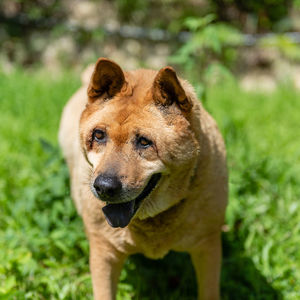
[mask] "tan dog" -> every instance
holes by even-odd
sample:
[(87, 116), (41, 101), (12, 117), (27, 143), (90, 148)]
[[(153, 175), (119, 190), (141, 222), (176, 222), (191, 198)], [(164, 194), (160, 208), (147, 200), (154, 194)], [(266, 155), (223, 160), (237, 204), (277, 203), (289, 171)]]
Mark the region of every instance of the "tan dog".
[(92, 76), (88, 70), (83, 79), (84, 85), (72, 98), (64, 109), (60, 127), (59, 140), (70, 171), (72, 195), (78, 211), (83, 219), (90, 246), (90, 265), (95, 299), (100, 300), (114, 299), (120, 272), (124, 261), (130, 254), (141, 253), (150, 258), (161, 258), (171, 250), (189, 252), (196, 270), (198, 287), (198, 299), (219, 299), (219, 281), (221, 258), (221, 247), (220, 234), (227, 202), (227, 174), (224, 143), (215, 122), (201, 105), (189, 83), (177, 77), (175, 71), (170, 67), (163, 68), (159, 72), (151, 70), (140, 70), (125, 72), (115, 63), (102, 57), (97, 61)]

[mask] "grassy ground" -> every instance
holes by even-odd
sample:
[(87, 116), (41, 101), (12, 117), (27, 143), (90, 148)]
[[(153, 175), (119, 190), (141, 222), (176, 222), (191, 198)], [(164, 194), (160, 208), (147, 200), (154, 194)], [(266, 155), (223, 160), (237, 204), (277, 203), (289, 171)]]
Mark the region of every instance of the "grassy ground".
[[(91, 282), (88, 267), (88, 245), (85, 238), (81, 220), (76, 214), (69, 195), (67, 170), (59, 154), (56, 138), (60, 113), (64, 104), (79, 85), (79, 79), (70, 74), (53, 78), (47, 74), (16, 71), (9, 75), (0, 74), (0, 278), (0, 299), (92, 299)], [(230, 174), (230, 203), (227, 215), (228, 231), (223, 234), (223, 246), (224, 254), (222, 278), (222, 289), (223, 299), (299, 299), (300, 291), (300, 201), (300, 150), (299, 127), (300, 95), (288, 86), (283, 86), (271, 95), (242, 92), (233, 82), (209, 88), (205, 105), (218, 121), (227, 143)], [(127, 261), (121, 275), (117, 299), (194, 299), (196, 294), (194, 274), (189, 257), (184, 254), (170, 253), (164, 260), (152, 261), (140, 256), (134, 256)]]

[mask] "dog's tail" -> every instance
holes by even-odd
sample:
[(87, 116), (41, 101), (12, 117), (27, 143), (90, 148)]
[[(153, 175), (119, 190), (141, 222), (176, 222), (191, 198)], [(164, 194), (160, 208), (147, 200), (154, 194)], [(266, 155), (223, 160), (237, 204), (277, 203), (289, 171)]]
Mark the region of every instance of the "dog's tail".
[(94, 64), (91, 64), (86, 67), (86, 68), (83, 72), (81, 76), (81, 80), (83, 85), (88, 85), (90, 81), (91, 76), (93, 72), (94, 66)]

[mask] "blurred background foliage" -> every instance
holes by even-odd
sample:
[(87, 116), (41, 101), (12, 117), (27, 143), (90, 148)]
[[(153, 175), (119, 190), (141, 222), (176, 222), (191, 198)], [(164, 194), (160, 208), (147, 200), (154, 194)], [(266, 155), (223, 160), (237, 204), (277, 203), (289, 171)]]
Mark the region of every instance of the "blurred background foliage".
[(205, 99), (204, 87), (211, 78), (222, 78), (232, 73), (239, 76), (246, 87), (255, 88), (255, 77), (260, 79), (259, 85), (271, 90), (276, 84), (284, 76), (281, 69), (292, 68), (292, 79), (300, 86), (297, 76), (299, 71), (294, 64), (300, 63), (300, 35), (297, 31), (300, 27), (300, 7), (299, 0), (253, 0), (249, 1), (231, 0), (153, 0), (149, 1), (115, 0), (86, 0), (82, 1), (66, 0), (1, 0), (0, 5), (0, 59), (3, 68), (9, 69), (16, 64), (27, 67), (43, 66), (55, 71), (65, 67), (72, 68), (88, 64), (100, 56), (109, 56), (113, 59), (124, 62), (126, 68), (148, 67), (157, 68), (164, 64), (171, 63), (187, 72), (193, 83), (203, 82), (198, 87), (199, 94)]
[[(61, 61), (75, 64), (85, 51), (98, 52), (100, 47), (95, 45), (104, 40), (111, 40), (117, 36), (119, 40), (130, 37), (140, 39), (142, 44), (147, 39), (168, 44), (172, 49), (184, 46), (181, 52), (181, 63), (184, 55), (196, 54), (203, 55), (203, 49), (208, 50), (209, 54), (221, 54), (221, 48), (229, 45), (242, 52), (244, 46), (256, 44), (256, 36), (241, 36), (238, 43), (236, 37), (237, 33), (251, 34), (255, 35), (269, 32), (283, 33), (289, 31), (297, 31), (299, 27), (298, 17), (300, 4), (298, 0), (253, 0), (249, 1), (231, 0), (189, 0), (185, 1), (175, 0), (153, 0), (149, 1), (115, 0), (111, 1), (99, 0), (81, 1), (65, 0), (2, 0), (0, 4), (0, 34), (1, 54), (11, 61), (27, 65), (36, 64), (41, 61), (46, 62), (49, 55), (51, 44), (61, 37), (72, 37), (72, 42), (64, 40), (68, 47), (76, 49), (65, 51), (67, 57), (61, 54)], [(280, 46), (281, 52), (289, 58), (300, 60), (294, 51), (286, 50), (294, 40), (290, 38), (280, 39), (276, 36), (273, 42)], [(223, 61), (232, 63), (235, 55), (226, 50), (221, 57)], [(147, 33), (148, 28), (165, 30), (164, 36), (160, 38), (159, 33)], [(124, 25), (139, 27), (136, 31), (124, 29)], [(188, 38), (187, 32), (192, 33)], [(86, 60), (88, 55), (83, 55)], [(63, 46), (60, 52), (64, 52)]]
[[(57, 131), (62, 107), (80, 85), (80, 75), (84, 67), (102, 55), (113, 59), (125, 69), (144, 67), (158, 69), (168, 64), (173, 65), (183, 77), (191, 81), (206, 108), (216, 119), (226, 140), (230, 176), (230, 200), (223, 235), (223, 250), (224, 254), (221, 286), (223, 299), (233, 300), (248, 299), (300, 299), (300, 211), (299, 207), (300, 189), (299, 89), (300, 85), (300, 0), (186, 0), (135, 0), (82, 0), (1, 0), (0, 5), (0, 262), (0, 299), (92, 299), (91, 283), (88, 266), (88, 247), (81, 220), (77, 215), (70, 197), (68, 172), (57, 146)], [(196, 292), (194, 275), (189, 256), (182, 254), (170, 253), (164, 260), (152, 261), (138, 255), (128, 259), (122, 272), (118, 292), (118, 299), (195, 299)]]

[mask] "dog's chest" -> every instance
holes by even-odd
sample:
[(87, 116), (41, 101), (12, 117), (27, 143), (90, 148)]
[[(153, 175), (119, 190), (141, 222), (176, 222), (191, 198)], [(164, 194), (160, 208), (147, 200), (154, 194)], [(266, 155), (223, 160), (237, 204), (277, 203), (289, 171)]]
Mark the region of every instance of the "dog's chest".
[(137, 246), (138, 250), (146, 256), (150, 258), (161, 258), (167, 254), (174, 244), (175, 244), (180, 240), (182, 236), (182, 232), (179, 228), (184, 220), (184, 209), (185, 200), (182, 201), (168, 210), (152, 218), (148, 218), (144, 220), (136, 220), (131, 224), (130, 229), (131, 235)]
[(152, 234), (150, 235), (135, 235), (135, 240), (137, 245), (137, 249), (139, 253), (141, 253), (147, 257), (152, 259), (156, 259), (163, 258), (170, 250), (173, 243), (174, 245), (175, 236), (170, 235), (156, 234)]
[(169, 247), (164, 247), (161, 243), (160, 245), (159, 243), (155, 245), (151, 244), (148, 248), (142, 249), (145, 250), (141, 253), (148, 258), (153, 259), (160, 259), (167, 255), (170, 250)]

